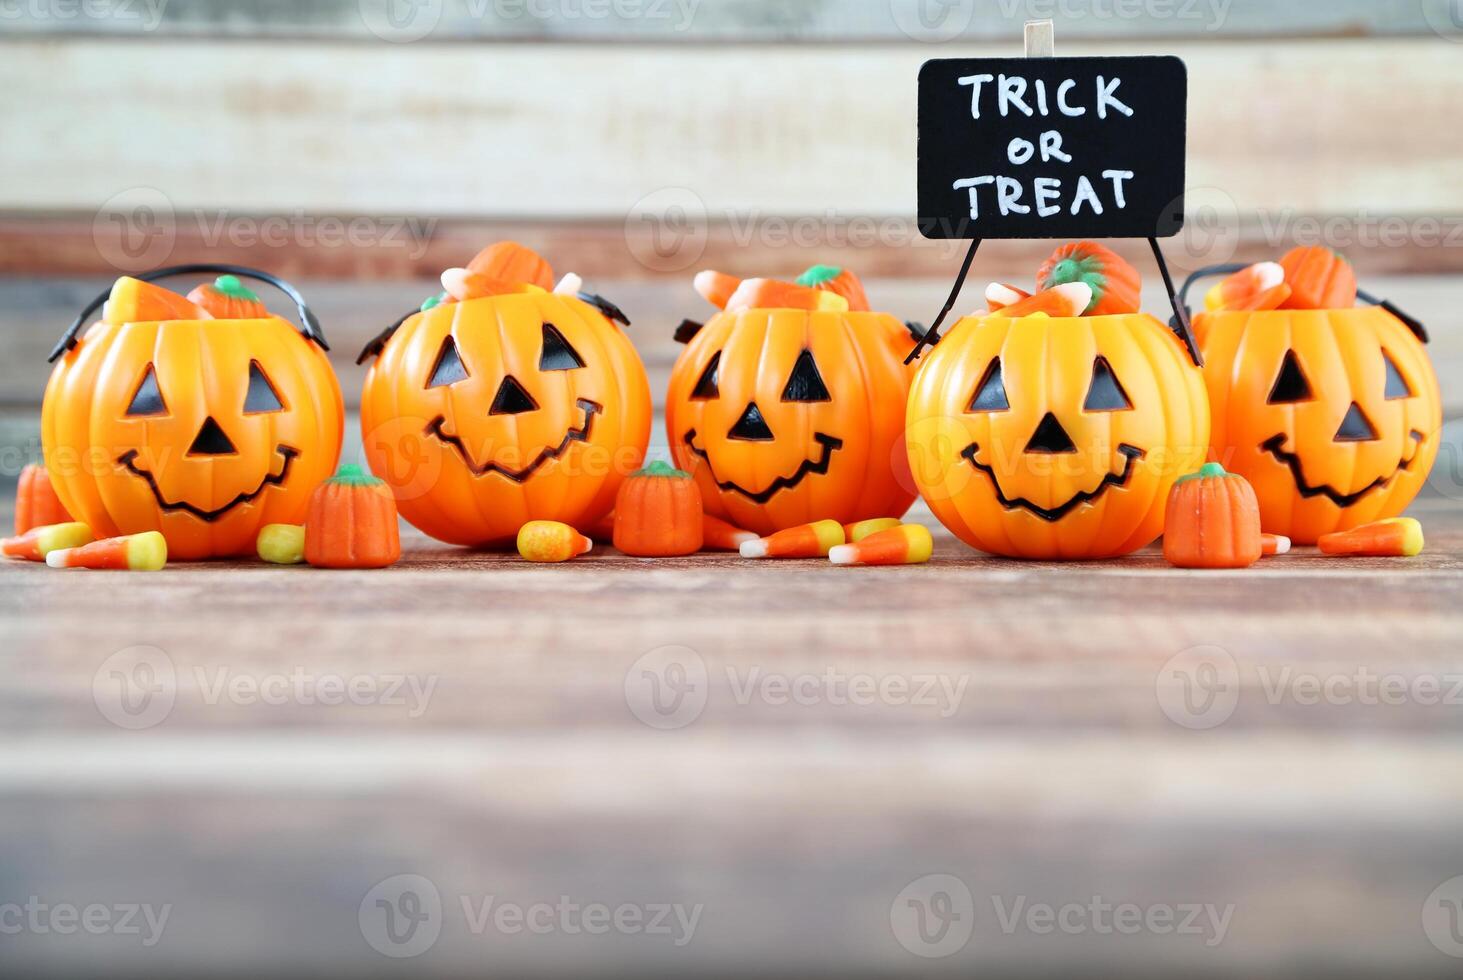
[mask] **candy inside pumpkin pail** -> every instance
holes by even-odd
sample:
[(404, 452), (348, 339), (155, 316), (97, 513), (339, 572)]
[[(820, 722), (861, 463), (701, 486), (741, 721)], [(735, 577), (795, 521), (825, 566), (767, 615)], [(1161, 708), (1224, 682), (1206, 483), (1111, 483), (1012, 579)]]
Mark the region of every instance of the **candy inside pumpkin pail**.
[(991, 554), (1036, 560), (1078, 560), (1117, 557), (1144, 547), (1161, 535), (1167, 496), (1175, 480), (1203, 464), (1209, 436), (1209, 412), (1200, 371), (1182, 341), (1170, 329), (1145, 313), (1074, 317), (977, 315), (959, 320), (926, 357), (913, 382), (906, 419), (910, 469), (917, 488), (939, 520), (966, 543)]
[[(82, 311), (51, 355), (55, 363), (42, 406), (42, 439), (47, 468), (58, 495), (70, 513), (101, 537), (158, 530), (166, 537), (171, 557), (187, 560), (241, 556), (252, 553), (259, 528), (271, 523), (300, 523), (314, 487), (335, 470), (343, 435), (343, 402), (317, 320), (292, 286), (264, 272), (230, 266), (189, 264), (125, 278)], [(118, 289), (167, 277), (203, 273), (252, 278), (277, 286), (298, 305), (300, 327), (274, 315), (244, 319), (132, 318), (116, 299)], [(113, 296), (100, 321), (86, 323)]]
[(1396, 516), (1406, 508), (1424, 484), (1438, 452), (1443, 418), (1437, 377), (1425, 347), (1426, 331), (1387, 304), (1374, 303), (1347, 309), (1201, 312), (1194, 319), (1195, 330), (1206, 362), (1204, 376), (1212, 412), (1210, 458), (1248, 479), (1258, 496), (1264, 530), (1309, 545), (1325, 534)]

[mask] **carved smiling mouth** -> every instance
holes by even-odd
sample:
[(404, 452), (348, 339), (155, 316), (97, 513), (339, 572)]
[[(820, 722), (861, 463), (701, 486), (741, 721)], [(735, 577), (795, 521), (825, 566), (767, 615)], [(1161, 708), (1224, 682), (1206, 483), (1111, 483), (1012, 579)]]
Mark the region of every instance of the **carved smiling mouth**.
[(690, 429), (682, 439), (693, 453), (706, 461), (713, 480), (720, 490), (735, 492), (758, 504), (766, 504), (778, 491), (795, 487), (809, 474), (824, 475), (828, 472), (833, 452), (843, 447), (843, 440), (819, 432), (814, 434), (814, 442), (821, 446), (821, 454), (817, 460), (804, 459), (792, 476), (777, 477), (767, 488), (759, 492), (750, 491), (731, 481), (722, 481), (716, 477), (715, 469), (706, 450), (695, 445), (696, 429)]
[(155, 477), (150, 471), (139, 468), (136, 464), (138, 450), (130, 450), (117, 459), (118, 463), (147, 483), (159, 507), (166, 512), (185, 512), (205, 522), (217, 521), (236, 507), (253, 501), (271, 486), (281, 485), (285, 482), (294, 459), (300, 455), (300, 451), (284, 444), (278, 444), (275, 452), (283, 458), (283, 463), (278, 473), (268, 473), (253, 491), (239, 495), (223, 507), (206, 511), (186, 501), (172, 502), (165, 499)]
[(1008, 498), (1000, 486), (993, 468), (976, 460), (980, 445), (972, 443), (959, 455), (967, 459), (973, 468), (985, 474), (994, 489), (998, 502), (1007, 510), (1022, 509), (1047, 522), (1057, 522), (1078, 507), (1099, 499), (1110, 487), (1123, 487), (1129, 482), (1136, 462), (1144, 458), (1147, 453), (1136, 447), (1125, 443), (1118, 445), (1118, 452), (1125, 458), (1121, 473), (1106, 473), (1097, 487), (1090, 491), (1081, 491), (1062, 504), (1054, 508), (1044, 508), (1024, 498)]
[(1399, 472), (1409, 471), (1418, 454), (1418, 448), (1425, 439), (1425, 434), (1417, 430), (1410, 430), (1409, 434), (1414, 443), (1413, 455), (1400, 459), (1391, 474), (1378, 477), (1361, 490), (1346, 495), (1327, 485), (1312, 485), (1306, 480), (1299, 455), (1283, 449), (1288, 437), (1283, 433), (1277, 434), (1261, 444), (1260, 448), (1289, 469), (1298, 491), (1303, 498), (1324, 496), (1338, 507), (1345, 508), (1353, 505), (1369, 492), (1388, 485)]
[(444, 431), (445, 417), (440, 415), (426, 426), (425, 433), (436, 437), (440, 441), (455, 448), (469, 470), (475, 476), (481, 477), (493, 472), (519, 484), (526, 481), (545, 464), (562, 456), (574, 442), (588, 441), (595, 416), (603, 411), (603, 406), (591, 400), (578, 399), (575, 404), (584, 412), (584, 419), (579, 427), (569, 429), (557, 446), (545, 448), (531, 461), (522, 468), (514, 469), (492, 461), (480, 464), (475, 462), (460, 437)]

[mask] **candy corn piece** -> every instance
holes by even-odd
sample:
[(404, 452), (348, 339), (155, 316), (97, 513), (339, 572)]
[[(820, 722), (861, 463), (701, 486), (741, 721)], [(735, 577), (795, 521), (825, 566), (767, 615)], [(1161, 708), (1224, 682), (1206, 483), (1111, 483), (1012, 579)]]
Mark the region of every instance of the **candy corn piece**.
[(46, 564), (53, 568), (75, 568), (142, 571), (159, 571), (166, 565), (168, 552), (166, 540), (160, 532), (150, 531), (127, 536), (114, 537), (75, 547), (52, 550), (46, 557)]
[(547, 292), (539, 286), (529, 283), (512, 282), (461, 268), (453, 268), (442, 272), (441, 279), (444, 291), (456, 300), (461, 301), (506, 294), (532, 292)]
[(50, 553), (58, 549), (75, 548), (93, 541), (95, 536), (88, 525), (77, 522), (35, 527), (20, 536), (0, 540), (0, 553), (7, 557), (36, 561), (44, 561)]
[(1015, 304), (1030, 298), (1031, 294), (1014, 286), (1002, 283), (992, 282), (986, 288), (984, 295), (990, 311), (998, 310)]
[[(1255, 309), (1249, 303), (1284, 283), (1285, 275), (1283, 267), (1276, 261), (1256, 263), (1228, 276), (1209, 290), (1204, 298), (1206, 311), (1237, 310)], [(1290, 295), (1287, 289), (1285, 299)]]
[(1273, 556), (1287, 554), (1291, 549), (1291, 540), (1287, 536), (1264, 533), (1261, 536), (1262, 556)]
[(993, 310), (993, 315), (1004, 317), (1021, 317), (1040, 313), (1055, 317), (1076, 317), (1081, 315), (1092, 301), (1092, 287), (1083, 282), (1071, 282), (1057, 285), (1032, 295), (1008, 306)]
[(1412, 557), (1420, 553), (1424, 546), (1423, 530), (1419, 522), (1412, 518), (1393, 518), (1357, 527), (1353, 529), (1322, 535), (1317, 543), (1321, 551), (1329, 555), (1384, 557)]
[(526, 560), (543, 563), (563, 562), (589, 552), (593, 544), (591, 540), (566, 524), (553, 521), (536, 520), (528, 522), (521, 527), (517, 537), (517, 548), (520, 555)]
[(918, 524), (902, 524), (896, 527), (873, 534), (855, 543), (837, 546), (830, 551), (829, 556), (831, 563), (841, 565), (892, 565), (921, 564), (929, 561), (933, 546), (931, 534), (927, 528)]
[(710, 515), (703, 515), (703, 550), (712, 551), (726, 551), (739, 552), (743, 544), (756, 541), (758, 536), (753, 532), (742, 529)]
[(824, 520), (779, 531), (770, 536), (745, 542), (740, 545), (740, 555), (745, 558), (810, 558), (827, 556), (832, 548), (845, 542), (843, 526), (838, 521)]
[(876, 518), (845, 524), (844, 527), (845, 539), (847, 543), (856, 543), (873, 534), (888, 530), (899, 526), (901, 522), (898, 518)]
[(739, 278), (712, 270), (705, 270), (696, 274), (693, 280), (693, 285), (696, 290), (706, 301), (719, 308), (725, 309), (728, 301), (742, 283)]
[(256, 539), (256, 552), (259, 558), (268, 563), (285, 565), (302, 563), (304, 559), (305, 529), (303, 525), (281, 524), (270, 524), (261, 529)]

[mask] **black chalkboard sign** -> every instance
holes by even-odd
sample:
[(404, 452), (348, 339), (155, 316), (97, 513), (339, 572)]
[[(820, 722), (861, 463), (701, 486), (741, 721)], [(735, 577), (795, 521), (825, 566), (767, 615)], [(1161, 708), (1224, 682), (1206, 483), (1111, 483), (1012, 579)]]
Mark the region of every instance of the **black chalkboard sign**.
[(918, 89), (918, 220), (921, 233), (931, 239), (1127, 238), (1169, 237), (1182, 229), (1185, 176), (1187, 70), (1179, 57), (1116, 57), (935, 59), (921, 66)]

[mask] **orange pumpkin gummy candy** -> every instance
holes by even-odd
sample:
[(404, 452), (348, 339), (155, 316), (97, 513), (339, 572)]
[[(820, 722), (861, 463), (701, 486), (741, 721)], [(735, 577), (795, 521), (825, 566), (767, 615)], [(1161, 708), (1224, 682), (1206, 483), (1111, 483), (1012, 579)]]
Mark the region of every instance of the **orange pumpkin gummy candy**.
[(1281, 308), (1318, 310), (1349, 309), (1355, 306), (1357, 296), (1357, 282), (1353, 269), (1347, 261), (1329, 249), (1319, 246), (1294, 248), (1280, 260), (1291, 295)]
[(1254, 490), (1243, 477), (1229, 473), (1218, 463), (1208, 463), (1195, 473), (1179, 478), (1171, 490), (1167, 506), (1163, 544), (1163, 554), (1170, 563), (1182, 568), (1244, 568), (1260, 559), (1263, 549), (1258, 502)]
[(1131, 314), (1140, 312), (1141, 276), (1130, 263), (1106, 247), (1090, 240), (1062, 245), (1044, 262), (1037, 275), (1038, 290), (1047, 290), (1066, 283), (1085, 283), (1091, 290), (1091, 300), (1082, 313), (1086, 315)]
[(23, 468), (17, 486), (16, 506), (14, 530), (18, 536), (35, 527), (73, 522), (72, 518), (58, 497), (51, 482), (48, 472), (43, 465), (29, 464)]

